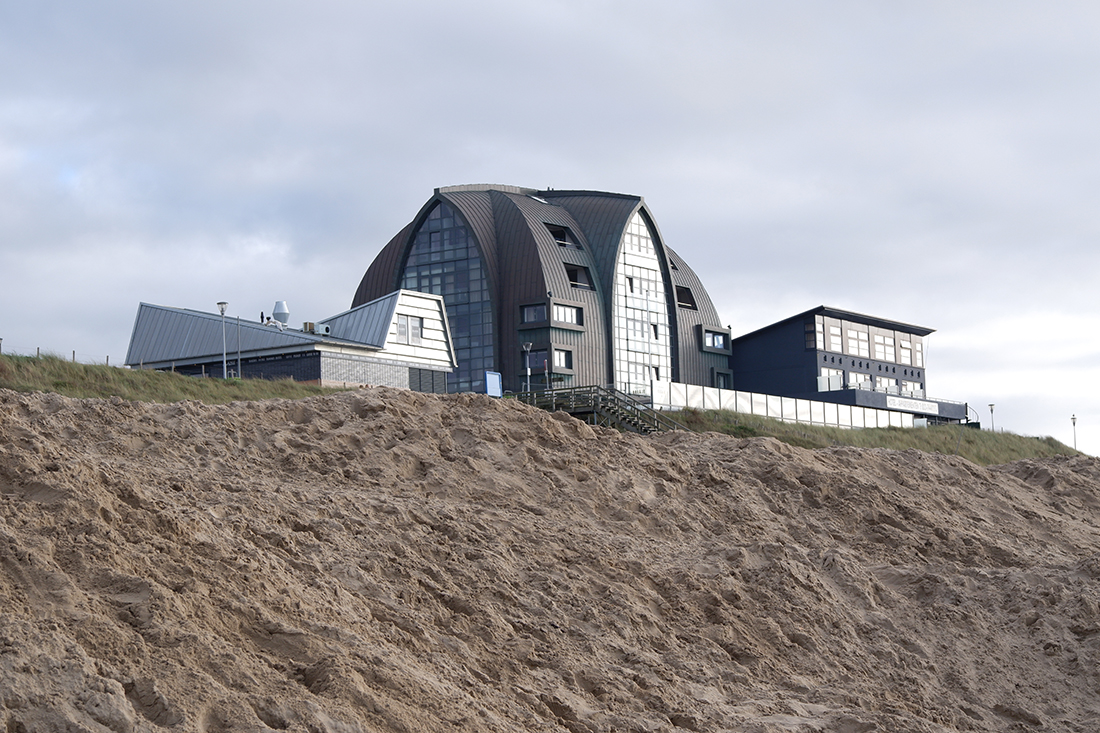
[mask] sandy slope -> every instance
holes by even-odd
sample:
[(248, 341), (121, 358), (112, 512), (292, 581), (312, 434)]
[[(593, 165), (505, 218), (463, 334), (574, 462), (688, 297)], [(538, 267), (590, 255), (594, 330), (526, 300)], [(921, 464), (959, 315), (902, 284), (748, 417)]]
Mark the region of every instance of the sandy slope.
[(300, 402), (152, 405), (0, 392), (0, 731), (63, 731), (786, 731), (1099, 730), (1100, 708), (1100, 463), (1082, 458), (982, 468), (953, 457), (844, 448), (806, 452), (769, 439), (741, 441), (713, 434), (623, 435), (517, 405), (468, 395), (442, 398), (378, 388)]

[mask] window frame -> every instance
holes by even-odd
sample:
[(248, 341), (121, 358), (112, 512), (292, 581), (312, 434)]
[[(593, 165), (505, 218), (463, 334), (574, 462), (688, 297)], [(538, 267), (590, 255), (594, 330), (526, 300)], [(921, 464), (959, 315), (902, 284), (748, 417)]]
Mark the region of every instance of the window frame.
[[(536, 304), (521, 305), (520, 323), (525, 324), (536, 323), (543, 324), (547, 322), (547, 307), (546, 303), (534, 303)], [(537, 311), (541, 308), (541, 318), (528, 318), (528, 313), (529, 309)]]
[(577, 241), (571, 230), (567, 227), (546, 222), (544, 222), (544, 225), (554, 241), (560, 247), (580, 250), (584, 249)]
[(674, 285), (674, 289), (677, 307), (694, 310), (698, 310), (697, 302), (690, 288), (682, 285)]
[[(551, 322), (559, 324), (566, 324), (574, 326), (584, 326), (584, 320), (583, 307), (569, 304), (554, 302), (551, 308)], [(559, 318), (559, 315), (563, 315), (570, 311), (574, 317), (574, 321), (567, 318)]]
[(406, 314), (397, 314), (396, 323), (396, 333), (393, 342), (401, 344), (419, 346), (423, 344), (424, 319), (418, 316), (413, 316)]
[[(723, 328), (718, 328), (713, 326), (701, 325), (700, 328), (701, 332), (699, 338), (700, 349), (704, 352), (709, 353), (728, 355), (732, 352), (732, 340), (730, 332)], [(723, 344), (716, 346), (714, 345), (714, 337), (719, 337)], [(708, 346), (708, 338), (711, 342)]]
[[(552, 366), (555, 371), (564, 370), (571, 373), (573, 370), (573, 350), (556, 347), (553, 348)], [(559, 363), (559, 354), (562, 358), (563, 363)]]
[[(589, 270), (586, 266), (569, 263), (563, 263), (565, 270), (567, 279), (571, 287), (581, 290), (595, 290), (595, 286)], [(579, 276), (583, 275), (583, 279), (580, 277), (574, 277), (574, 273)]]

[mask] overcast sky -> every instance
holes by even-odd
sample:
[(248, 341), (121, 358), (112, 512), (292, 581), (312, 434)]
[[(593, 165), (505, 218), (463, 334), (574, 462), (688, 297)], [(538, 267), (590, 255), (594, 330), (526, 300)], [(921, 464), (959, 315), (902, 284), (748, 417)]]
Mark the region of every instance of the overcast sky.
[(217, 312), (215, 302), (229, 300), (229, 315), (253, 319), (286, 299), (293, 322), (325, 318), (348, 308), (361, 276), (378, 251), (440, 186), (477, 183), (617, 191), (645, 196), (665, 239), (701, 276), (723, 318), (738, 335), (822, 304), (934, 328), (927, 359), (929, 396), (968, 402), (988, 428), (990, 402), (997, 428), (1073, 442), (1070, 415), (1077, 414), (1077, 447), (1100, 454), (1100, 6), (1094, 2), (784, 2), (599, 0), (438, 2), (227, 0), (205, 2), (0, 0), (0, 336), (4, 352), (48, 351), (85, 361), (123, 362), (139, 301)]

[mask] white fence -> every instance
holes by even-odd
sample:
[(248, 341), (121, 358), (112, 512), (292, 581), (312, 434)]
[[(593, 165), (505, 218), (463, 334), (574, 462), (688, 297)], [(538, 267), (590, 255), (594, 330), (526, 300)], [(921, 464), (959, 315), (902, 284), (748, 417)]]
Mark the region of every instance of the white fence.
[(784, 397), (659, 381), (653, 381), (652, 386), (653, 408), (663, 410), (676, 410), (686, 408), (706, 410), (724, 410), (767, 417), (784, 421), (844, 428), (914, 427), (914, 415), (910, 413)]

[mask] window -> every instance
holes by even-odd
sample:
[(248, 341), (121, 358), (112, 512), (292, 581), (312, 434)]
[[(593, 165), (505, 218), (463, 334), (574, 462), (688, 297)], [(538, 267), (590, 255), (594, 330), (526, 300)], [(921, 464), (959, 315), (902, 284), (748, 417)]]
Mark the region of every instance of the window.
[[(645, 342), (648, 338), (647, 333), (648, 329), (644, 321), (633, 319), (628, 319), (625, 324), (628, 337), (632, 342)], [(645, 350), (645, 346), (639, 346), (638, 343), (632, 343), (628, 348), (635, 350)]]
[(842, 332), (841, 327), (837, 325), (829, 325), (829, 350), (839, 353), (843, 351), (842, 346), (842, 340), (841, 336)]
[(848, 343), (848, 354), (854, 356), (868, 358), (870, 353), (869, 350), (869, 334), (865, 331), (854, 329), (847, 329)]
[(529, 352), (523, 352), (524, 356), (523, 361), (525, 368), (538, 369), (544, 369), (546, 364), (547, 356), (547, 349), (541, 349), (539, 350), (532, 350)]
[(670, 290), (662, 274), (663, 263), (657, 252), (656, 241), (641, 211), (636, 211), (622, 234), (620, 253), (615, 264), (614, 279), (615, 286), (612, 296), (612, 376), (616, 388), (628, 393), (647, 393), (654, 374), (662, 374), (667, 377), (671, 372), (671, 350), (669, 318), (669, 307), (675, 304), (675, 292)]
[(820, 376), (818, 380), (818, 391), (834, 391), (843, 389), (843, 370), (823, 367), (820, 371)]
[(560, 226), (549, 224), (544, 224), (557, 244), (562, 247), (567, 247), (577, 249), (582, 249), (576, 241), (569, 229)]
[(709, 331), (704, 331), (704, 346), (709, 348), (720, 349), (724, 350), (728, 348), (728, 338), (726, 334)]
[(901, 391), (905, 394), (916, 397), (923, 397), (923, 391), (920, 382), (908, 381), (901, 381)]
[(912, 345), (910, 341), (902, 340), (899, 343), (899, 360), (901, 364), (910, 365), (913, 363), (912, 356)]
[(594, 289), (588, 269), (582, 266), (567, 264), (565, 266), (567, 277), (572, 287), (582, 289), (586, 289), (590, 290)]
[(895, 393), (897, 392), (897, 380), (893, 378), (881, 377), (876, 377), (876, 390), (881, 391)]
[(583, 325), (582, 309), (574, 306), (561, 305), (555, 304), (552, 309), (554, 321), (576, 325)]
[(547, 309), (545, 304), (539, 304), (535, 305), (522, 306), (522, 323), (542, 322), (546, 320), (546, 315)]
[(573, 369), (572, 351), (561, 349), (554, 349), (554, 359), (553, 364), (555, 368)]
[(915, 344), (915, 366), (922, 367), (923, 369), (924, 363), (923, 350), (923, 346), (922, 342), (918, 341)]
[(418, 345), (422, 345), (423, 319), (419, 317), (412, 317), (405, 315), (398, 315), (397, 320), (397, 331), (396, 342), (404, 344)]
[(683, 286), (676, 286), (675, 288), (677, 303), (679, 307), (687, 308), (697, 310), (696, 302), (690, 289)]
[(855, 372), (849, 372), (849, 387), (857, 389), (870, 390), (872, 389), (873, 385), (870, 374)]
[(895, 351), (894, 338), (891, 336), (887, 336), (876, 334), (874, 338), (875, 358), (879, 360), (895, 362)]
[(824, 330), (824, 324), (821, 317), (817, 317), (814, 322), (807, 321), (805, 325), (806, 339), (806, 348), (822, 351), (825, 349)]
[(403, 267), (400, 288), (443, 295), (458, 367), (446, 377), (449, 392), (484, 392), (484, 370), (496, 363), (493, 349), (494, 321), (494, 307), (480, 254), (472, 233), (459, 213), (443, 202), (434, 207), (417, 231)]
[(715, 372), (715, 387), (721, 389), (730, 389), (732, 380), (730, 374), (725, 372)]

